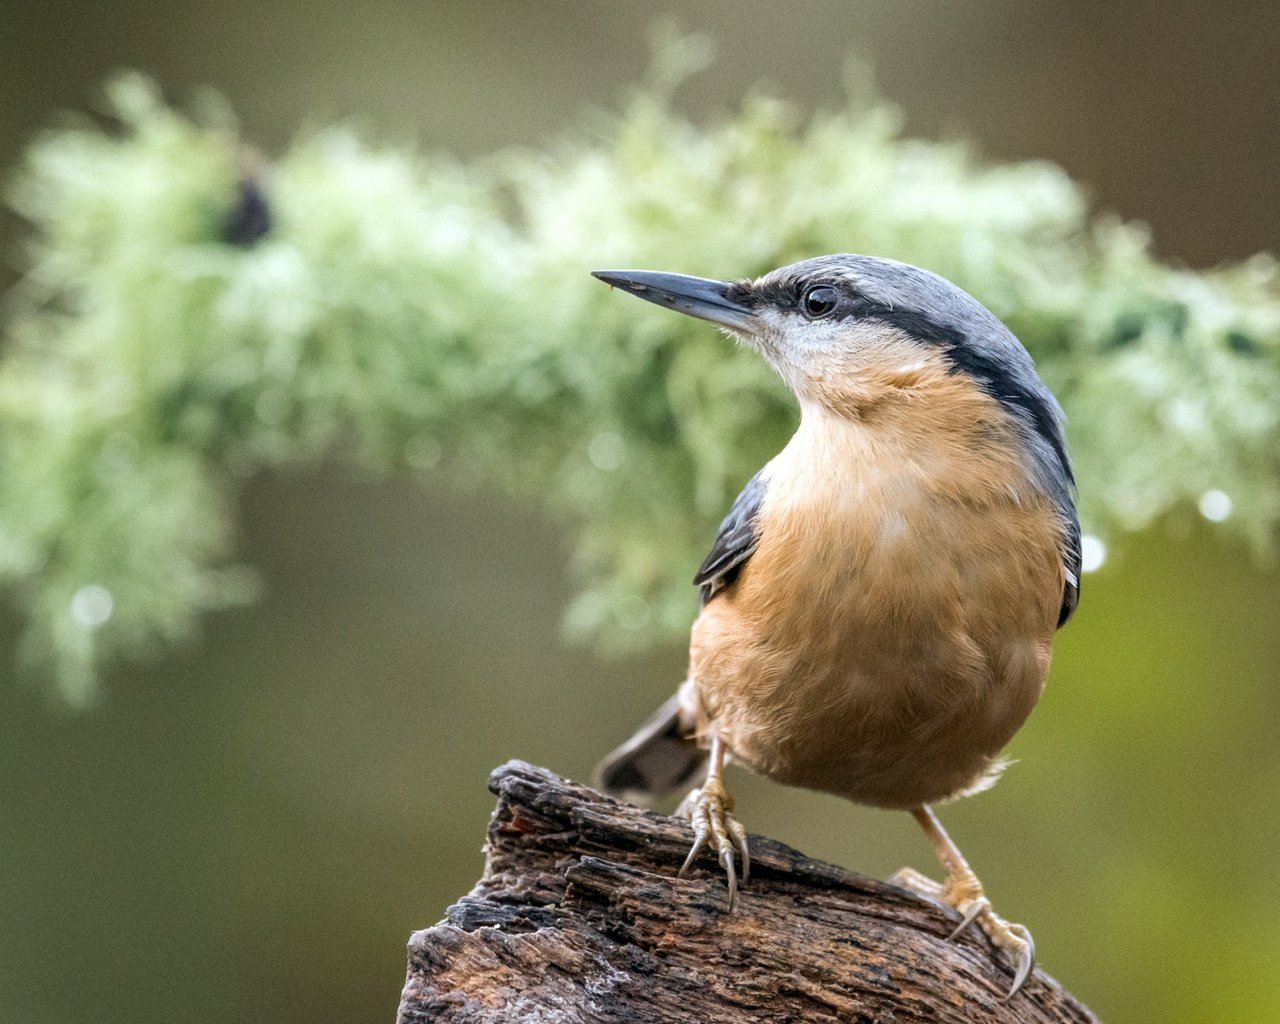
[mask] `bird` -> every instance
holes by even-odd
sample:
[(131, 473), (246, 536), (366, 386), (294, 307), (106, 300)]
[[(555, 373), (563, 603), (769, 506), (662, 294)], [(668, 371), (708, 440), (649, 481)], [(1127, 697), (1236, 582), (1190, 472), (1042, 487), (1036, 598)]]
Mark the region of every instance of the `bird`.
[(681, 806), (695, 836), (681, 877), (710, 846), (726, 876), (729, 911), (750, 871), (749, 844), (723, 777), (729, 761), (784, 784), (831, 793), (861, 804), (910, 812), (923, 829), (946, 872), (942, 883), (906, 867), (890, 879), (960, 914), (952, 939), (975, 924), (1010, 958), (1013, 976), (1006, 999), (1019, 992), (1035, 963), (1030, 930), (997, 916), (977, 875), (939, 821), (933, 805), (988, 789), (1007, 765), (1000, 755), (1043, 693), (1056, 631), (1071, 617), (1079, 602), (1081, 554), (1076, 485), (1064, 435), (1065, 416), (1022, 344), (994, 314), (959, 286), (921, 267), (868, 255), (836, 254), (795, 262), (753, 280), (724, 281), (656, 271), (598, 270), (592, 275), (614, 288), (713, 324), (762, 357), (790, 388), (799, 406), (799, 427), (781, 451), (745, 483), (694, 578), (702, 603), (691, 630), (687, 677), (668, 700), (596, 769), (601, 788), (626, 798), (651, 800), (696, 782)]

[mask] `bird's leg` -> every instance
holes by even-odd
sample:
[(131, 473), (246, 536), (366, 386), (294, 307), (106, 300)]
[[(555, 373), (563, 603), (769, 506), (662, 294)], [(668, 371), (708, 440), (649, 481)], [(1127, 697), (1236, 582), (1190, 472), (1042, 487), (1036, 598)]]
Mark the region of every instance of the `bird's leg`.
[(732, 817), (733, 800), (725, 788), (722, 779), (726, 751), (720, 736), (712, 736), (708, 774), (702, 786), (690, 792), (681, 805), (682, 812), (689, 817), (694, 835), (694, 843), (678, 875), (683, 877), (703, 848), (710, 844), (717, 853), (719, 862), (726, 874), (728, 887), (728, 907), (731, 912), (735, 904), (738, 882), (734, 852), (740, 853), (742, 860), (742, 882), (746, 884), (749, 874), (750, 862), (745, 828)]
[(943, 828), (929, 806), (923, 805), (912, 811), (934, 848), (946, 872), (946, 880), (940, 884), (910, 868), (903, 868), (892, 877), (892, 881), (931, 900), (951, 906), (962, 915), (962, 920), (949, 937), (954, 938), (975, 922), (994, 944), (1009, 955), (1015, 966), (1015, 977), (1006, 998), (1010, 998), (1022, 987), (1034, 964), (1034, 943), (1028, 930), (1022, 925), (1008, 922), (995, 914), (979, 880), (958, 848)]

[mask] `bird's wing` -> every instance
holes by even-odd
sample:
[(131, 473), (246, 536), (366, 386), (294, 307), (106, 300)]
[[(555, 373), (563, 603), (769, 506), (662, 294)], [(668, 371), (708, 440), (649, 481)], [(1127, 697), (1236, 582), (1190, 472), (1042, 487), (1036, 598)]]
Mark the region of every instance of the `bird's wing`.
[(1066, 527), (1061, 545), (1065, 579), (1063, 596), (1058, 623), (1059, 628), (1065, 624), (1074, 612), (1079, 602), (1081, 565), (1082, 561), (1081, 546), (1081, 533), (1078, 519), (1072, 505), (1066, 517)]
[(694, 584), (700, 588), (704, 605), (719, 591), (734, 582), (746, 562), (754, 552), (759, 542), (758, 519), (760, 508), (767, 488), (765, 468), (754, 475), (735, 500), (719, 529), (711, 550), (694, 577)]

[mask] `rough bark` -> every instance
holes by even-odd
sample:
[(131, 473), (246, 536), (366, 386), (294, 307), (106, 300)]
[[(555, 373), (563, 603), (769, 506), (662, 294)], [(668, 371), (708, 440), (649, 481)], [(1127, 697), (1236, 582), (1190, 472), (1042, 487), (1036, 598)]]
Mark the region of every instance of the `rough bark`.
[(493, 772), (488, 784), (499, 799), (489, 827), (486, 871), (471, 893), (449, 908), (445, 922), (413, 934), (398, 1022), (696, 1022), (702, 1024), (753, 1022), (961, 1022), (965, 1024), (1094, 1022), (1097, 1018), (1039, 970), (1009, 1003), (1002, 1000), (1011, 980), (1010, 968), (976, 929), (950, 942), (958, 915), (899, 888), (811, 859), (780, 843), (752, 835), (752, 876), (732, 914), (727, 913), (724, 880), (713, 857), (706, 854), (685, 880), (675, 876), (691, 842), (687, 823), (612, 800), (531, 765), (514, 760)]

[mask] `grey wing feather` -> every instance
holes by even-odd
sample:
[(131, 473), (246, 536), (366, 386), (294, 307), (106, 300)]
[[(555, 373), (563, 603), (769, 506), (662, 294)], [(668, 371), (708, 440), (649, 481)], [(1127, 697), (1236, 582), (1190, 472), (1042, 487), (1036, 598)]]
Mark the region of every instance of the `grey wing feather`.
[(721, 525), (710, 552), (694, 577), (694, 584), (700, 588), (704, 605), (718, 592), (736, 579), (743, 566), (754, 552), (759, 542), (758, 517), (767, 487), (765, 468), (754, 475), (739, 494)]

